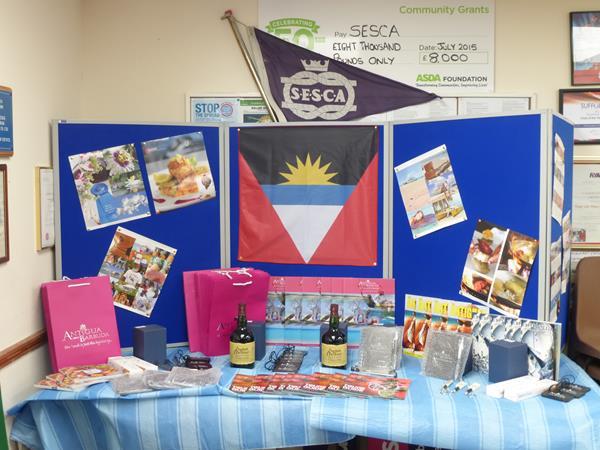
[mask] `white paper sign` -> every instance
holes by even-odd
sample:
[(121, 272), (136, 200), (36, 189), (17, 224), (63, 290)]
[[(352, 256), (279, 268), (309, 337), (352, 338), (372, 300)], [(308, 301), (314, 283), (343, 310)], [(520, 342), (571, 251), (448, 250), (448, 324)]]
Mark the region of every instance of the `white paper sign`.
[(494, 40), (495, 4), (493, 0), (467, 0), (459, 2), (455, 0), (415, 0), (404, 2), (390, 2), (386, 0), (377, 0), (349, 5), (345, 0), (329, 0), (325, 6), (322, 0), (304, 0), (300, 2), (288, 0), (259, 0), (259, 28), (279, 37), (329, 57), (416, 87), (437, 93), (490, 92), (494, 90)]

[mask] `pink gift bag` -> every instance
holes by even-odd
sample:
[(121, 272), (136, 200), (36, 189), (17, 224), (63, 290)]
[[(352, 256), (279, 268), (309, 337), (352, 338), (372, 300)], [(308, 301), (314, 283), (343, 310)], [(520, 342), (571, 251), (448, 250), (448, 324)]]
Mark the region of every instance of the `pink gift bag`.
[(263, 271), (247, 268), (233, 268), (229, 269), (208, 270), (184, 272), (184, 289), (189, 346), (192, 352), (200, 351), (208, 356), (225, 355), (229, 353), (229, 336), (236, 326), (236, 318), (239, 303), (245, 303), (248, 321), (265, 322), (266, 304), (269, 281), (269, 274)]
[(66, 366), (106, 363), (109, 356), (121, 356), (121, 351), (110, 282), (107, 276), (85, 278), (50, 282), (42, 284), (41, 290), (50, 357), (52, 368), (54, 372)]

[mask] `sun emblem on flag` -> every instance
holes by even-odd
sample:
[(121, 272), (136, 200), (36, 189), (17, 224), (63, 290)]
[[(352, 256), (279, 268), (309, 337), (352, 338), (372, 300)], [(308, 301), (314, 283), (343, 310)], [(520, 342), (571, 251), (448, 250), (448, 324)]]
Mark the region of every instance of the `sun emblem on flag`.
[(309, 152), (304, 162), (296, 155), (296, 166), (286, 162), (290, 173), (280, 172), (278, 173), (288, 181), (279, 184), (288, 185), (336, 185), (336, 183), (329, 181), (339, 173), (335, 172), (327, 172), (331, 164), (331, 161), (321, 166), (321, 156), (320, 154), (314, 162), (310, 161), (312, 160)]

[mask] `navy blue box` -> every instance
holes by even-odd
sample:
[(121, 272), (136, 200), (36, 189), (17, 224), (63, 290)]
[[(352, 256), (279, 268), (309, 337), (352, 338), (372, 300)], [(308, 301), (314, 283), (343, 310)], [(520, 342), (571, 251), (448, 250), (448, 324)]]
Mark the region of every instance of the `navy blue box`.
[(166, 354), (167, 340), (165, 327), (158, 325), (147, 325), (134, 327), (133, 344), (133, 352), (135, 356), (143, 360), (159, 366), (165, 363), (167, 359)]
[(524, 343), (499, 340), (489, 343), (489, 381), (495, 383), (523, 376), (528, 374), (528, 346)]
[(266, 351), (265, 322), (256, 322), (248, 321), (248, 327), (254, 336), (255, 342), (255, 360), (258, 361), (262, 360), (264, 358)]

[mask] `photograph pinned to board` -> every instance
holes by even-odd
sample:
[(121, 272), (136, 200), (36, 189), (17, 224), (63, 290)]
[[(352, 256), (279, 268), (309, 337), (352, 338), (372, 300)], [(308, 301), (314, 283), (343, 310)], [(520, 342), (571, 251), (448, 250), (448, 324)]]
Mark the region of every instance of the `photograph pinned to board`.
[(142, 147), (152, 194), (155, 210), (159, 213), (187, 206), (211, 199), (216, 197), (216, 190), (210, 167), (204, 142), (203, 135), (201, 131), (192, 133), (142, 142)]
[(562, 256), (561, 247), (562, 235), (557, 240), (551, 243), (550, 254), (550, 306), (549, 321), (554, 322), (557, 320), (560, 307), (561, 284), (562, 272)]
[(423, 356), (429, 330), (450, 331), (470, 334), (472, 329), (471, 317), (477, 313), (489, 313), (488, 307), (473, 304), (469, 302), (456, 301), (431, 297), (405, 294), (405, 311), (403, 337), (402, 345), (404, 354), (420, 358)]
[(571, 274), (571, 256), (572, 238), (571, 211), (569, 210), (562, 219), (562, 234), (563, 256), (562, 260), (561, 283), (561, 292), (562, 294), (566, 293)]
[(111, 225), (149, 216), (150, 212), (145, 187), (136, 153), (134, 143), (117, 146), (70, 156), (69, 161), (82, 210), (87, 231), (105, 227)]
[(473, 327), (472, 334), (473, 338), (473, 370), (484, 373), (489, 373), (489, 344), (494, 341), (501, 340), (525, 343), (528, 347), (528, 370), (530, 375), (543, 379), (548, 378), (557, 380), (559, 375), (561, 324), (526, 319), (512, 318), (500, 315), (484, 314), (474, 314), (472, 319)]
[(562, 139), (558, 134), (555, 134), (554, 157), (553, 193), (552, 200), (552, 205), (551, 216), (560, 224), (562, 224), (564, 197), (564, 183), (565, 161), (564, 162), (565, 148)]
[(414, 240), (415, 239), (468, 219), (466, 215), (446, 146), (441, 145), (417, 157), (395, 167), (394, 169)]
[(469, 249), (462, 277), (460, 293), (469, 298), (488, 305), (492, 308), (505, 314), (519, 316), (527, 285), (538, 249), (538, 243), (536, 239), (480, 219), (477, 223)]
[(115, 306), (125, 309), (144, 316), (150, 317), (170, 270), (177, 250), (168, 246), (118, 226), (98, 275), (109, 275), (113, 291), (113, 299)]

